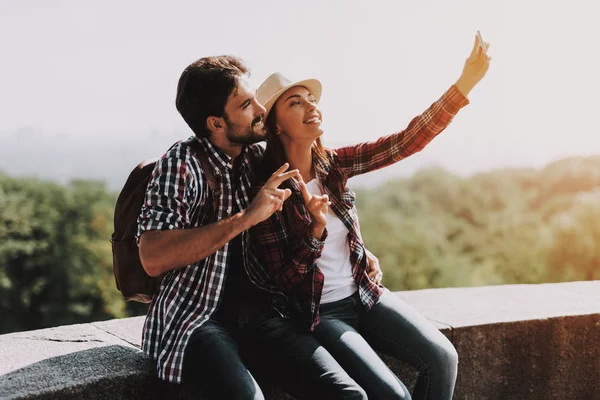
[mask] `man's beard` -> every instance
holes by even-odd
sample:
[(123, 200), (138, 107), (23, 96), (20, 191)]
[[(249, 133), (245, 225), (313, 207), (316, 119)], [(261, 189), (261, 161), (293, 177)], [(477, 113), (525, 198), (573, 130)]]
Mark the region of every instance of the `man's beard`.
[(243, 129), (236, 125), (230, 122), (225, 115), (225, 121), (227, 125), (226, 137), (231, 143), (243, 145), (248, 145), (260, 142), (266, 140), (266, 129), (263, 122), (262, 129), (257, 133), (254, 126), (256, 122), (260, 122), (262, 120), (262, 116), (257, 117), (252, 121), (251, 125)]

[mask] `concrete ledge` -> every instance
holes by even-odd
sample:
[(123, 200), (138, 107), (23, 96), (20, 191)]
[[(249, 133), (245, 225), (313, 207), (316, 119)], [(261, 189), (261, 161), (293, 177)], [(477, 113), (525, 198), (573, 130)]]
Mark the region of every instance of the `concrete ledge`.
[[(455, 399), (586, 399), (600, 399), (600, 281), (539, 285), (511, 285), (489, 287), (436, 289), (397, 293), (401, 297), (420, 311), (448, 336), (458, 350), (460, 362)], [(0, 398), (5, 399), (127, 399), (192, 398), (177, 386), (163, 383), (154, 376), (152, 361), (139, 351), (143, 317), (132, 318), (9, 334), (0, 336)], [(384, 356), (391, 368), (411, 388), (414, 384), (417, 373), (401, 362)], [(276, 391), (268, 391), (268, 399), (286, 399), (290, 397)]]

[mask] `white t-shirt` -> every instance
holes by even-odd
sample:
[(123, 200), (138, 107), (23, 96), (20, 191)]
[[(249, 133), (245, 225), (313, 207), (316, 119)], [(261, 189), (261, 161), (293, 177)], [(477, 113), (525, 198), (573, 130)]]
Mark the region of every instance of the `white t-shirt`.
[[(327, 229), (328, 235), (325, 241), (321, 256), (317, 261), (317, 265), (324, 275), (324, 284), (321, 301), (321, 304), (334, 302), (350, 296), (358, 290), (352, 274), (352, 266), (350, 260), (350, 248), (348, 240), (348, 229), (332, 210), (330, 206), (327, 215)], [(323, 193), (318, 179), (314, 179), (307, 183), (308, 192), (319, 195)]]

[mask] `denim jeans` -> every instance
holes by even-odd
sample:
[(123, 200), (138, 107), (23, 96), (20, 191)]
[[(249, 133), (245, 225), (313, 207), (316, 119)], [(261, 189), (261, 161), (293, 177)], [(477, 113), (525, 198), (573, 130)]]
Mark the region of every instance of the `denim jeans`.
[(276, 311), (272, 310), (261, 315), (242, 322), (239, 326), (240, 342), (244, 348), (252, 350), (251, 355), (246, 357), (247, 364), (252, 371), (256, 371), (256, 375), (259, 382), (265, 381), (275, 385), (298, 399), (321, 399), (325, 400), (346, 399), (367, 399), (366, 393), (348, 374), (334, 358), (317, 340), (310, 332), (303, 331), (299, 328), (294, 320), (280, 316)]
[(311, 333), (300, 331), (293, 320), (281, 317), (276, 311), (270, 311), (248, 318), (238, 318), (234, 321), (210, 320), (194, 333), (184, 355), (184, 384), (203, 399), (265, 399), (257, 381), (280, 388), (298, 399), (321, 399), (325, 400), (346, 399), (367, 399), (365, 391), (348, 375), (328, 351), (321, 345)]
[(209, 320), (194, 332), (188, 343), (184, 356), (183, 371), (183, 382), (187, 389), (200, 398), (209, 400), (218, 399), (251, 400), (264, 400), (264, 395), (256, 381), (243, 362), (238, 346), (229, 329), (219, 321)]
[(412, 399), (425, 400), (451, 400), (457, 375), (458, 355), (450, 341), (422, 315), (397, 296), (386, 290), (375, 305), (366, 313), (357, 293), (343, 300), (321, 305), (320, 309), (321, 321), (314, 333), (319, 341), (367, 393), (370, 399), (410, 399), (411, 395), (406, 387), (392, 372), (374, 351), (378, 351), (404, 361), (419, 371), (419, 376), (412, 395)]
[(183, 382), (185, 386), (200, 398), (211, 399), (264, 400), (264, 396), (258, 384), (243, 362), (238, 347), (229, 330), (220, 321), (210, 320), (193, 333), (186, 348), (183, 360)]

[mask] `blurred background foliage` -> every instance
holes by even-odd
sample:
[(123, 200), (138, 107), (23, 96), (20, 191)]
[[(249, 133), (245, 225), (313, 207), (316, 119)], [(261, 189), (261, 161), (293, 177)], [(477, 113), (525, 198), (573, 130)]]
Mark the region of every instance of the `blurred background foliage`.
[[(463, 178), (442, 169), (425, 169), (407, 179), (390, 180), (377, 188), (356, 188), (362, 234), (368, 248), (379, 257), (384, 274), (384, 284), (392, 290), (409, 290), (427, 288), (551, 282), (600, 279), (600, 156), (568, 158), (555, 162), (542, 169), (502, 169)], [(0, 173), (0, 333), (19, 331), (145, 314), (146, 305), (124, 302), (114, 284), (110, 242), (113, 226), (113, 212), (117, 194), (108, 190), (106, 184), (99, 181), (79, 180), (63, 185), (32, 179), (11, 177)]]

